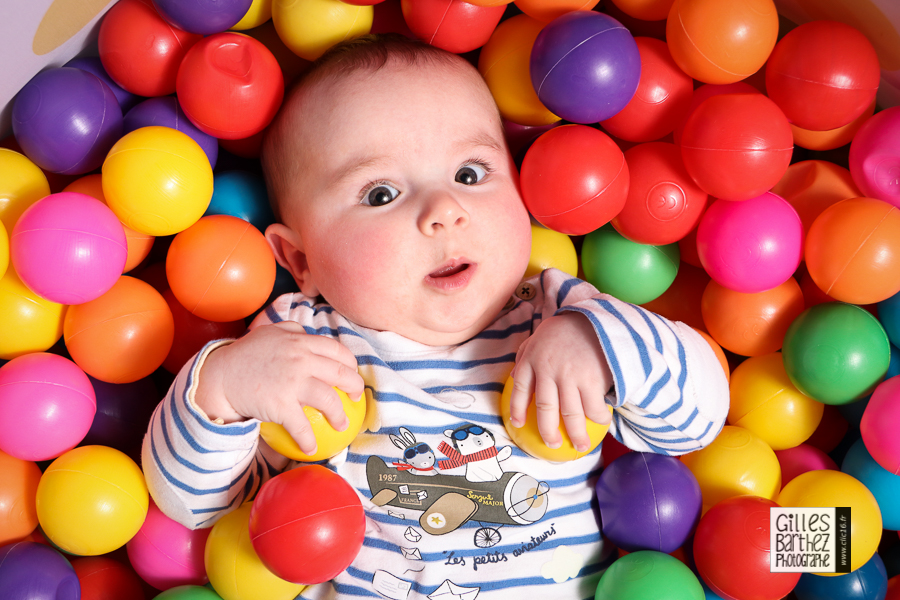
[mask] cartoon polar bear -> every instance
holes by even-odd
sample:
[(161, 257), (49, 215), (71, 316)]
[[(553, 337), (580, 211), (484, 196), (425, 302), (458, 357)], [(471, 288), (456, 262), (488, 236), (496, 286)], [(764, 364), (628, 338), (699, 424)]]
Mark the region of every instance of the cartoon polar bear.
[(449, 458), (438, 462), (440, 470), (450, 469), (466, 465), (465, 479), (472, 482), (479, 482), (498, 481), (502, 476), (503, 470), (499, 462), (507, 459), (511, 455), (512, 449), (508, 446), (501, 448), (498, 452), (493, 434), (489, 431), (477, 425), (469, 424), (451, 430), (445, 430), (444, 434), (454, 443), (452, 447), (443, 440), (437, 449)]

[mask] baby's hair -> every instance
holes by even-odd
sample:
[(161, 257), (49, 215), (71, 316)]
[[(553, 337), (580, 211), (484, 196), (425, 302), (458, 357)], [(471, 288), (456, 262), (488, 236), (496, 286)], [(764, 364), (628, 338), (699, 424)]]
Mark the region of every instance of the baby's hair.
[(262, 145), (261, 159), (271, 206), (278, 221), (282, 221), (281, 203), (298, 171), (298, 155), (295, 145), (297, 119), (301, 118), (302, 111), (298, 99), (303, 91), (340, 80), (352, 73), (365, 72), (376, 72), (389, 63), (397, 63), (407, 66), (420, 66), (425, 68), (436, 65), (468, 65), (464, 59), (445, 50), (396, 34), (372, 34), (358, 37), (338, 44), (329, 49), (298, 77), (287, 94), (280, 110), (269, 126)]

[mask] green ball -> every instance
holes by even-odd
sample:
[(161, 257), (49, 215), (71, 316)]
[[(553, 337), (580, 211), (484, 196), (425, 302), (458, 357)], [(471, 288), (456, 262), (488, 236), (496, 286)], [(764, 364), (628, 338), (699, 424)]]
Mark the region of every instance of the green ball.
[(643, 304), (655, 299), (668, 289), (676, 277), (680, 262), (678, 243), (658, 246), (636, 243), (625, 238), (609, 224), (590, 233), (584, 238), (581, 255), (582, 265), (586, 280), (600, 291), (611, 295), (621, 300), (635, 304)]
[(705, 594), (701, 584), (692, 571), (679, 560), (667, 554), (656, 551), (644, 550), (630, 553), (615, 561), (605, 572), (599, 581), (595, 595), (595, 600), (644, 600), (662, 598), (669, 600), (705, 600)]
[(855, 305), (838, 302), (828, 302), (811, 307), (799, 315), (787, 330), (782, 349), (784, 365), (790, 380), (803, 393), (825, 404), (842, 405), (861, 398), (870, 393), (886, 374), (890, 361), (890, 345), (887, 335), (877, 319), (867, 311)]
[(156, 596), (154, 600), (222, 600), (221, 596), (211, 589), (205, 586), (186, 585), (171, 588)]

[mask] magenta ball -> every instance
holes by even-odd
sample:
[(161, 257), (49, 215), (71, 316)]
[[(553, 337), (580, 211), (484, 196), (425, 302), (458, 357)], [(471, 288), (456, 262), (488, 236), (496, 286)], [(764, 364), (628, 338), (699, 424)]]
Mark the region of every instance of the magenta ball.
[(72, 192), (62, 192), (47, 196), (29, 207), (17, 221), (10, 239), (11, 258), (15, 269), (23, 283), (40, 296), (53, 302), (68, 305), (85, 303), (100, 296), (110, 289), (122, 274), (127, 257), (127, 244), (123, 226), (113, 212), (102, 202), (88, 195)]
[(782, 487), (799, 475), (809, 471), (826, 469), (839, 470), (835, 461), (822, 450), (809, 444), (803, 443), (797, 446), (789, 449), (774, 451), (781, 467), (782, 477)]
[(860, 426), (863, 442), (869, 453), (881, 467), (895, 475), (900, 475), (900, 438), (897, 434), (900, 429), (900, 376), (895, 376), (879, 384), (870, 398), (863, 414)]
[(126, 547), (130, 562), (139, 576), (152, 586), (160, 590), (164, 590), (183, 585), (203, 585), (208, 581), (204, 560), (205, 545), (211, 530), (210, 528), (191, 530), (164, 515), (155, 503), (151, 500), (146, 518), (138, 533), (128, 542)]
[(866, 120), (854, 137), (849, 150), (849, 167), (853, 180), (864, 196), (879, 199), (896, 206), (900, 207), (900, 186), (897, 182), (900, 169), (900, 105), (879, 112)]
[(39, 461), (52, 459), (76, 446), (89, 430), (96, 411), (95, 394), (87, 375), (73, 362), (58, 355), (46, 353), (31, 353), (13, 359), (0, 368), (0, 450), (22, 460)]
[(711, 204), (701, 219), (697, 230), (697, 248), (702, 266), (717, 283), (732, 290), (745, 293), (757, 293), (771, 289), (785, 282), (795, 272), (802, 258), (803, 240), (803, 226), (797, 212), (786, 200), (769, 191), (759, 196), (741, 201), (717, 200)]

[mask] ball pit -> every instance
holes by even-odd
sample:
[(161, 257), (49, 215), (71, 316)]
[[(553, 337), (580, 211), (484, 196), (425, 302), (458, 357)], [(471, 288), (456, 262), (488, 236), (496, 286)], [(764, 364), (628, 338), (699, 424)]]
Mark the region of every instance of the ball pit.
[(38, 524), (35, 503), (37, 488), (41, 473), (36, 463), (14, 457), (0, 450), (0, 547), (21, 540), (34, 531)]

